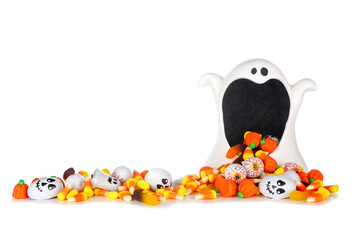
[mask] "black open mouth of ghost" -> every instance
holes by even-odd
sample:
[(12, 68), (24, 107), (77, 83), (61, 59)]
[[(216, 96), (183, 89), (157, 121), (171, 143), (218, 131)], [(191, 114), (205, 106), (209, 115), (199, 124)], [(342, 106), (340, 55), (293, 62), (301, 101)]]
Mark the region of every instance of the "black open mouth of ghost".
[(41, 187), (40, 186), (40, 181), (39, 179), (36, 183), (36, 186), (35, 186), (38, 190), (38, 191), (42, 192), (43, 191)]
[(244, 142), (244, 133), (247, 131), (253, 131), (262, 134), (262, 136), (271, 135), (277, 137), (281, 141), (289, 114), (290, 106), (290, 99), (287, 91), (282, 82), (276, 79), (270, 79), (262, 84), (258, 84), (248, 79), (241, 78), (232, 82), (228, 87), (224, 94), (222, 104), (224, 128), (227, 141), (231, 147)]
[(268, 181), (268, 183), (266, 185), (266, 189), (269, 193), (273, 195), (275, 192), (271, 190), (270, 184), (271, 185), (270, 181)]

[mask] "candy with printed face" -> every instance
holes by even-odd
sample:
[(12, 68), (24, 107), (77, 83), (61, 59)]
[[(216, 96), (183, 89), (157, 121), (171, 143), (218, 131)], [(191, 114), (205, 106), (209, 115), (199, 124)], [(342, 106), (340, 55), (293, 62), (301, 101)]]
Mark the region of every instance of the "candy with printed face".
[(282, 175), (271, 175), (264, 178), (263, 178), (259, 184), (259, 189), (261, 193), (267, 197), (274, 199), (279, 199), (288, 198), (291, 192), (295, 190), (296, 190), (296, 185), (294, 181), (290, 178), (285, 175), (281, 174)]
[(247, 177), (251, 178), (255, 178), (260, 176), (264, 171), (264, 164), (262, 160), (260, 158), (256, 157), (252, 157), (243, 161), (243, 165), (246, 171), (247, 175)]
[(232, 164), (228, 166), (225, 171), (225, 178), (231, 180), (235, 181), (236, 183), (240, 183), (245, 177), (246, 179), (246, 171), (244, 167), (242, 165), (238, 164)]
[(115, 178), (110, 176), (103, 172), (98, 169), (96, 169), (93, 174), (91, 181), (91, 183), (92, 187), (96, 188), (103, 189), (110, 191), (117, 191), (121, 183), (118, 179)]
[(133, 176), (133, 172), (127, 167), (125, 166), (121, 166), (119, 167), (118, 167), (113, 171), (112, 176), (113, 177), (117, 179), (123, 183), (130, 178), (134, 177)]
[(151, 169), (145, 176), (145, 178), (144, 180), (149, 183), (152, 191), (156, 191), (158, 189), (172, 187), (173, 185), (173, 181), (170, 173), (164, 169), (160, 168), (153, 168), (155, 169)]
[(286, 176), (294, 181), (300, 181), (298, 182), (302, 181), (300, 179), (300, 177), (296, 172), (292, 171), (285, 171), (282, 175)]
[(41, 200), (50, 199), (56, 197), (57, 195), (64, 187), (63, 181), (55, 177), (42, 177), (44, 178), (36, 179), (34, 180), (29, 187), (27, 193), (30, 199)]

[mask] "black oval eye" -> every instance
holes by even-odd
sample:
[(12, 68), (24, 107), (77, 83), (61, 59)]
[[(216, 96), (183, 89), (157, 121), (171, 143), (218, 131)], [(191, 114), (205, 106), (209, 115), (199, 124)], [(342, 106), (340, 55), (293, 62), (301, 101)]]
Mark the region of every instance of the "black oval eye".
[(281, 188), (279, 188), (276, 190), (277, 194), (281, 194), (285, 192), (285, 190)]
[(251, 72), (252, 74), (256, 74), (257, 70), (256, 68), (252, 68)]
[(267, 68), (261, 68), (261, 70), (260, 70), (262, 75), (265, 76), (269, 75), (268, 74), (268, 72)]
[(52, 184), (49, 184), (48, 187), (49, 190), (54, 190), (52, 189), (56, 188), (56, 185)]
[(168, 182), (168, 179), (162, 179), (162, 183), (165, 184), (169, 183)]
[(52, 178), (48, 178), (47, 181), (48, 182), (54, 182), (56, 180)]
[(280, 180), (278, 180), (277, 183), (278, 186), (284, 186), (286, 183), (284, 181)]
[(163, 186), (159, 184), (156, 185), (157, 189), (159, 189), (163, 188)]

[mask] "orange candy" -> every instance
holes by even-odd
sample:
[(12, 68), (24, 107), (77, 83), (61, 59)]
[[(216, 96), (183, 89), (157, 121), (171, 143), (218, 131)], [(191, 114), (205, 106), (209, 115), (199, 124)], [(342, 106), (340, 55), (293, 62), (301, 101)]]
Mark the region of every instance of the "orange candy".
[(312, 190), (315, 189), (315, 190), (319, 188), (324, 186), (324, 184), (321, 180), (317, 180), (313, 182), (308, 186), (307, 187), (306, 189), (308, 190)]
[(212, 191), (205, 192), (196, 196), (195, 199), (200, 200), (205, 200), (216, 199), (217, 197), (215, 190), (210, 190)]
[(237, 184), (233, 181), (228, 179), (224, 179), (220, 184), (219, 188), (218, 189), (223, 197), (228, 197), (226, 198), (232, 197), (237, 194), (237, 188), (238, 188)]
[(87, 199), (87, 195), (83, 192), (80, 193), (68, 199), (69, 202), (77, 202), (86, 201)]
[(305, 200), (310, 203), (314, 203), (321, 202), (325, 200), (325, 196), (322, 194), (318, 192), (314, 192)]

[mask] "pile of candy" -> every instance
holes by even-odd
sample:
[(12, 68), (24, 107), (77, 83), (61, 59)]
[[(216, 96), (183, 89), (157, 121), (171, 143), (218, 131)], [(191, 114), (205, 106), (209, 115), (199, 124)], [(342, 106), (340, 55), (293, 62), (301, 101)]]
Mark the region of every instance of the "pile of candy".
[(76, 173), (74, 169), (70, 168), (65, 171), (62, 179), (54, 176), (39, 178), (35, 178), (29, 186), (21, 179), (14, 189), (13, 197), (17, 199), (28, 198), (38, 200), (57, 198), (62, 201), (75, 202), (86, 201), (94, 196), (105, 196), (111, 199), (120, 199), (124, 201), (139, 201), (147, 205), (154, 206), (167, 199), (181, 200), (192, 194), (196, 194), (195, 199), (200, 200), (215, 199), (220, 195), (226, 198), (237, 196), (241, 198), (246, 198), (263, 195), (273, 199), (289, 198), (295, 201), (306, 201), (311, 203), (324, 201), (330, 194), (338, 191), (338, 185), (324, 186), (322, 172), (314, 169), (306, 173), (301, 166), (292, 162), (279, 166), (274, 158), (269, 155), (277, 149), (278, 141), (276, 137), (270, 136), (263, 137), (255, 132), (246, 132), (244, 136), (244, 143), (231, 147), (225, 157), (232, 159), (232, 163), (223, 165), (216, 169), (206, 166), (201, 168), (198, 175), (187, 175), (174, 182), (170, 173), (164, 169), (156, 168), (140, 172), (131, 170), (127, 167), (121, 166), (115, 169), (111, 175), (108, 169), (99, 170), (97, 168), (91, 176), (85, 171), (80, 171)]

